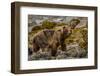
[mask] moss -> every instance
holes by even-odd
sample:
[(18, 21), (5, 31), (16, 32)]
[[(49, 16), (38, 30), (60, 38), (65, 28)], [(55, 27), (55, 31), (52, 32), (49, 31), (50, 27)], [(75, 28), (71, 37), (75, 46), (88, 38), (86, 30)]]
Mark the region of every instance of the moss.
[(32, 28), (32, 32), (33, 31), (41, 30), (43, 28), (40, 26), (35, 26)]
[(87, 49), (87, 44), (88, 44), (87, 40), (88, 42), (87, 36), (87, 32), (88, 34), (87, 28), (77, 28), (76, 30), (75, 28), (70, 36), (67, 37), (69, 38), (66, 38), (65, 43), (67, 44), (78, 43), (81, 48)]
[(47, 20), (45, 20), (44, 22), (43, 20), (42, 27), (44, 30), (45, 28), (50, 29), (56, 26), (56, 23), (55, 22), (51, 22)]

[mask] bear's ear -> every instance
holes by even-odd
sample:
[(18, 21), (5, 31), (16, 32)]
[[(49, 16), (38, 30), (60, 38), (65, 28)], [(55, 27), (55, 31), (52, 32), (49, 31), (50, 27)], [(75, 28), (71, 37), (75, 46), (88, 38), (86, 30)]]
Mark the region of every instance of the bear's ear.
[(63, 29), (67, 28), (65, 27), (64, 25)]
[(60, 29), (56, 31), (62, 31)]
[(64, 25), (63, 30), (63, 32), (66, 33), (68, 33), (68, 27), (67, 29)]

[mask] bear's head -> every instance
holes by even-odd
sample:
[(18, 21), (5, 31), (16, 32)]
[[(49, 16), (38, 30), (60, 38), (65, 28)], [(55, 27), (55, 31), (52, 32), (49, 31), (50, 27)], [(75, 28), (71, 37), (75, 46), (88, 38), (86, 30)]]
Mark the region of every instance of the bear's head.
[(73, 33), (72, 32), (70, 28), (65, 26), (63, 26), (62, 29), (62, 38), (64, 39), (69, 36), (69, 34)]

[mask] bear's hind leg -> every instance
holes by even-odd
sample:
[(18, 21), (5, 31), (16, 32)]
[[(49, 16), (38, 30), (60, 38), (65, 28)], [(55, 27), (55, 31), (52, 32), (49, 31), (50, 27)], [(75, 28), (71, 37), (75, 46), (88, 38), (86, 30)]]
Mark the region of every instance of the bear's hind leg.
[(62, 44), (61, 45), (61, 49), (62, 51), (66, 51), (67, 49), (66, 48), (66, 44), (64, 43)]
[(52, 56), (56, 56), (57, 50), (51, 50), (51, 54)]

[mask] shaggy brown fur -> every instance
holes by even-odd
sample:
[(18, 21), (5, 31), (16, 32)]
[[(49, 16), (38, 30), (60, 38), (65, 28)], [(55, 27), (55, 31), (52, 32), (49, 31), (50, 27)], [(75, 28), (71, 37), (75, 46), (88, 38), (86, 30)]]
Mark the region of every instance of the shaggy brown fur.
[(58, 46), (61, 46), (62, 51), (65, 51), (66, 49), (66, 44), (65, 46), (64, 41), (69, 33), (69, 30), (67, 28), (63, 27), (62, 30), (59, 30), (55, 31), (50, 29), (46, 29), (36, 34), (33, 39), (33, 51), (35, 52), (39, 51), (40, 47), (42, 50), (43, 51), (45, 51), (46, 48), (48, 48), (47, 51), (50, 50), (51, 50), (51, 55), (54, 56), (56, 55), (57, 50)]

